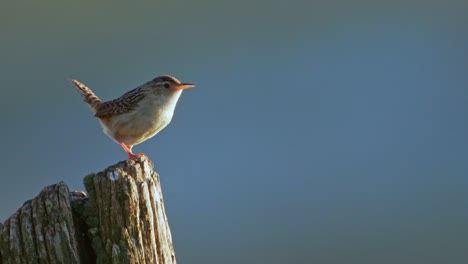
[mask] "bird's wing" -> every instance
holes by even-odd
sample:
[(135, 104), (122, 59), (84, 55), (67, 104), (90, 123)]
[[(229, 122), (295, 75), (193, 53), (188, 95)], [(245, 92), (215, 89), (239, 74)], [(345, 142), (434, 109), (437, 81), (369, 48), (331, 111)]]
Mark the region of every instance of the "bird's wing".
[(95, 115), (96, 117), (103, 118), (126, 113), (133, 111), (138, 105), (140, 101), (144, 98), (144, 94), (140, 87), (130, 91), (121, 96), (121, 97), (114, 100), (102, 103), (98, 108)]

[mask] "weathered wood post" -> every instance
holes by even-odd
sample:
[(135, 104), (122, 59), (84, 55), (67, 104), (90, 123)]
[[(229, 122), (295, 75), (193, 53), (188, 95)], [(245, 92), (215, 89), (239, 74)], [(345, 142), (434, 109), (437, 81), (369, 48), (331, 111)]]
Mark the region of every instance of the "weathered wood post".
[(124, 263), (173, 264), (176, 262), (170, 230), (164, 208), (164, 204), (159, 177), (153, 170), (150, 161), (145, 157), (121, 162), (98, 173), (89, 175), (84, 180), (88, 195), (83, 192), (70, 192), (64, 182), (46, 187), (38, 196), (27, 202), (0, 227), (0, 264), (21, 263)]

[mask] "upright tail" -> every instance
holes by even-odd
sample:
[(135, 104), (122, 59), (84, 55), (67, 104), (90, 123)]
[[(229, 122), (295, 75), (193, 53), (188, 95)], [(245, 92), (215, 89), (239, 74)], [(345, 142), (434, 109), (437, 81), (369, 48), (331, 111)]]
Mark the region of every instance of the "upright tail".
[(71, 82), (75, 85), (77, 89), (80, 93), (83, 98), (83, 101), (87, 103), (93, 111), (94, 113), (102, 103), (102, 101), (98, 96), (94, 94), (94, 92), (85, 85), (82, 83), (76, 80), (72, 80)]

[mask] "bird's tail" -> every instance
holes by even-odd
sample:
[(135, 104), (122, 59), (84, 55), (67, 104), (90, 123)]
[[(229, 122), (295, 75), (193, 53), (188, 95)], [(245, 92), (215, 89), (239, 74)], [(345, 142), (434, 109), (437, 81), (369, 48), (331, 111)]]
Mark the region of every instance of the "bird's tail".
[(80, 93), (83, 98), (83, 101), (87, 103), (91, 108), (95, 113), (97, 109), (102, 103), (102, 100), (90, 89), (87, 86), (80, 82), (76, 80), (71, 80), (71, 82), (75, 85), (77, 89)]

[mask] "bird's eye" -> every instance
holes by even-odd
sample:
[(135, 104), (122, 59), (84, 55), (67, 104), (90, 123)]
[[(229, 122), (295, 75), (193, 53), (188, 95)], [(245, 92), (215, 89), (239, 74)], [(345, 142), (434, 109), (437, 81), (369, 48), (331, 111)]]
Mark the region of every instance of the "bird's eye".
[(170, 87), (169, 83), (164, 83), (164, 86), (166, 89)]

